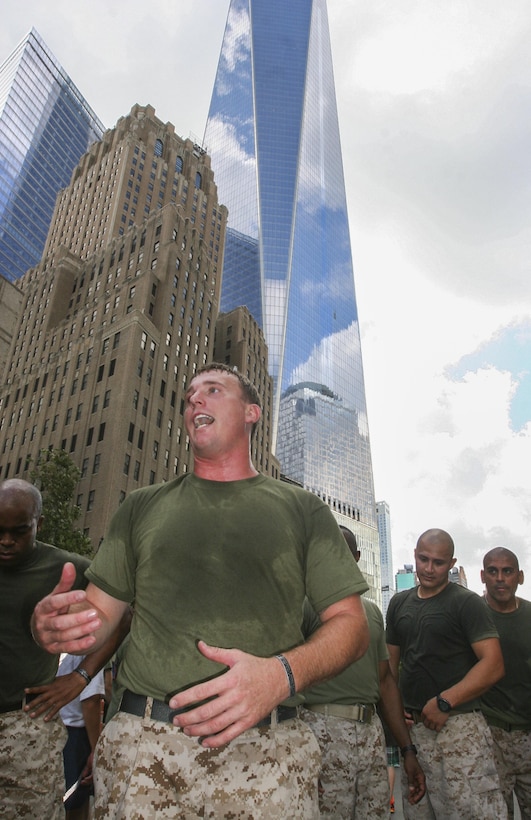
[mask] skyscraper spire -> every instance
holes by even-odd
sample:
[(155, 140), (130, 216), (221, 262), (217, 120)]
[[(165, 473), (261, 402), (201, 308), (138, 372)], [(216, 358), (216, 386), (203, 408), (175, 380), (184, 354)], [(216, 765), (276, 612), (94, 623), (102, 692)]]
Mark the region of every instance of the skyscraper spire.
[(205, 146), (211, 155), (220, 201), (228, 207), (229, 217), (223, 273), (221, 308), (223, 312), (245, 303), (264, 330), (275, 389), (272, 425), (274, 447), (284, 474), (323, 496), (339, 515), (358, 522), (376, 555), (378, 544), (370, 448), (359, 331), (326, 4), (325, 0), (231, 0), (205, 135)]

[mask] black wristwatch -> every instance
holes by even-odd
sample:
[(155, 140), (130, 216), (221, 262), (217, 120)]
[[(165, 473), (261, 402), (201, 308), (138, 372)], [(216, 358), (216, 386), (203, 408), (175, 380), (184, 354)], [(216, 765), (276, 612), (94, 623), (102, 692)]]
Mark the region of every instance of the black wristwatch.
[(449, 701), (442, 697), (443, 696), (438, 695), (436, 699), (437, 699), (437, 705), (439, 710), (444, 713), (448, 713), (453, 709)]

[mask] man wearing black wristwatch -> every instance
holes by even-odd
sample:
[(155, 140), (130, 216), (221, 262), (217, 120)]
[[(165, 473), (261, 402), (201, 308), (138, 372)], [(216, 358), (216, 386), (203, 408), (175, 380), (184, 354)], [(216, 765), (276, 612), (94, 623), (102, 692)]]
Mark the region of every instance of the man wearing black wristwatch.
[(415, 552), (418, 587), (396, 594), (391, 600), (387, 615), (387, 642), (393, 674), (398, 678), (406, 713), (411, 721), (410, 733), (417, 748), (419, 761), (426, 774), (426, 796), (414, 807), (404, 802), (404, 817), (409, 818), (433, 818), (483, 820), (501, 820), (508, 816), (495, 765), (490, 731), (479, 709), (479, 696), (503, 676), (504, 668), (497, 632), (490, 615), (479, 596), (459, 585), (450, 583), (448, 573), (455, 563), (453, 541), (449, 534), (440, 529), (430, 529), (419, 537)]

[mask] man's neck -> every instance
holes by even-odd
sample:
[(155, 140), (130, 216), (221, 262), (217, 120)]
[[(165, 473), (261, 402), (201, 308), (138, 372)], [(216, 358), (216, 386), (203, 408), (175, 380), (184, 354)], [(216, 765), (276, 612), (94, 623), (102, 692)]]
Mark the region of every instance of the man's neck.
[(500, 603), (494, 600), (485, 593), (485, 599), (489, 607), (494, 611), (507, 614), (516, 611), (519, 607), (519, 600), (516, 596), (508, 601)]
[(417, 588), (417, 594), (420, 599), (427, 599), (435, 596), (439, 594), (447, 588), (449, 581), (442, 586), (434, 589), (426, 589), (419, 584)]
[(257, 476), (258, 472), (250, 460), (242, 460), (241, 462), (232, 458), (227, 460), (213, 461), (196, 457), (194, 460), (194, 466), (193, 471), (196, 476), (205, 480), (224, 482), (244, 480)]

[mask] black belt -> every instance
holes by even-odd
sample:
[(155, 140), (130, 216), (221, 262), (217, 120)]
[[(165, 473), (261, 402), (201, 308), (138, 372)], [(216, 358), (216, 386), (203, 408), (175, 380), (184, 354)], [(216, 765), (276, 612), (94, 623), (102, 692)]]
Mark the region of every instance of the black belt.
[(23, 709), (24, 705), (29, 704), (33, 700), (38, 697), (38, 694), (29, 694), (28, 692), (23, 700), (21, 700), (0, 706), (0, 712), (1, 714), (13, 711), (17, 711)]
[[(172, 723), (175, 716), (190, 710), (190, 707), (183, 709), (171, 709), (167, 703), (156, 699), (150, 699), (146, 696), (134, 693), (129, 690), (125, 690), (118, 710), (137, 716), (149, 718), (158, 721)], [(269, 727), (283, 721), (298, 717), (298, 711), (297, 707), (278, 706), (268, 715), (257, 723), (254, 727)], [(148, 700), (152, 700), (151, 710), (149, 708)]]

